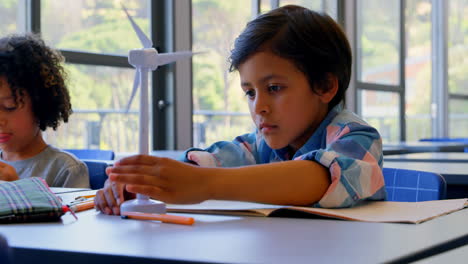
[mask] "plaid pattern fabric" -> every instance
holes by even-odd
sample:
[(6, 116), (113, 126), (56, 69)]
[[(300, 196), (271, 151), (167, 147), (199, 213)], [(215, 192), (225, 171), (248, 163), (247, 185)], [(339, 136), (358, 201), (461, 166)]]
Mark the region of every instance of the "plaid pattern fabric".
[(61, 201), (49, 188), (46, 182), (42, 178), (34, 177), (10, 182), (0, 183), (0, 223), (34, 222), (39, 221), (54, 221), (59, 220), (64, 213)]

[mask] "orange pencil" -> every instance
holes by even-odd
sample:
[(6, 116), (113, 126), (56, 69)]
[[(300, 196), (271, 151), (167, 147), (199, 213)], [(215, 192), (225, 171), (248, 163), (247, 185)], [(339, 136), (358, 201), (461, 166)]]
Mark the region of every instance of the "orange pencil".
[(89, 200), (91, 201), (88, 201), (71, 205), (69, 207), (72, 211), (77, 212), (78, 212), (94, 208), (94, 200)]
[(194, 219), (191, 217), (187, 217), (175, 215), (161, 214), (142, 213), (136, 212), (123, 212), (120, 216), (124, 219), (129, 219), (150, 220), (155, 220), (160, 221), (164, 223), (180, 224), (185, 225), (191, 225), (194, 223)]
[(79, 196), (75, 198), (75, 200), (84, 199), (93, 198), (97, 195), (81, 195), (83, 196)]

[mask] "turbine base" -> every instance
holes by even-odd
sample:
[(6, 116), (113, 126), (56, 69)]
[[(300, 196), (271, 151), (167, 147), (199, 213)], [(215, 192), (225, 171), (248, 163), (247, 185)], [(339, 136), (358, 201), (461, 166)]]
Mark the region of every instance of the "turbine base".
[(148, 199), (132, 199), (134, 200), (125, 201), (125, 202), (121, 204), (120, 208), (121, 214), (124, 212), (135, 212), (146, 213), (161, 214), (165, 214), (166, 212), (166, 206), (164, 202)]

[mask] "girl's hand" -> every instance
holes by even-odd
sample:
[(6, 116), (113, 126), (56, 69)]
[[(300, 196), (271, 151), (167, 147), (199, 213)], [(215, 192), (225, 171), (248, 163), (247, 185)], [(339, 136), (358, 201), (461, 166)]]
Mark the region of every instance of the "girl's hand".
[(115, 182), (108, 179), (105, 183), (104, 188), (97, 191), (96, 195), (94, 199), (96, 209), (106, 214), (110, 215), (114, 214), (115, 215), (120, 215), (120, 205), (126, 200), (135, 198), (134, 194), (126, 192), (124, 184)]
[(211, 195), (207, 176), (202, 174), (202, 168), (171, 159), (146, 155), (137, 155), (122, 159), (109, 168), (109, 178), (113, 181), (126, 185), (126, 190), (133, 193), (139, 193), (167, 203), (197, 203), (209, 199)]
[(2, 162), (0, 162), (0, 180), (7, 181), (12, 181), (19, 180), (19, 178), (14, 167), (6, 163)]

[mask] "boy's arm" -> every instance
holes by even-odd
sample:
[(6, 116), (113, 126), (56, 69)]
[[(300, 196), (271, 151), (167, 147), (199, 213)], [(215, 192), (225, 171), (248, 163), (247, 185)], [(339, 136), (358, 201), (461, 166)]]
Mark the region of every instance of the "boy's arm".
[(294, 161), (280, 162), (265, 164), (232, 168), (199, 168), (203, 171), (202, 173), (209, 177), (209, 184), (211, 193), (210, 198), (221, 200), (236, 200), (276, 204), (299, 205), (310, 205), (319, 201), (329, 187), (330, 181), (330, 176), (327, 168), (315, 162), (300, 160)]
[(211, 199), (237, 200), (267, 203), (299, 205), (310, 205), (319, 200), (327, 189), (329, 184), (329, 178), (328, 171), (321, 165), (315, 162), (300, 160), (231, 168), (209, 167), (202, 167), (185, 163), (171, 159), (144, 155), (138, 155), (124, 158), (107, 169), (110, 180), (121, 183), (126, 184), (126, 190), (133, 193), (140, 193), (168, 203), (196, 203)]

